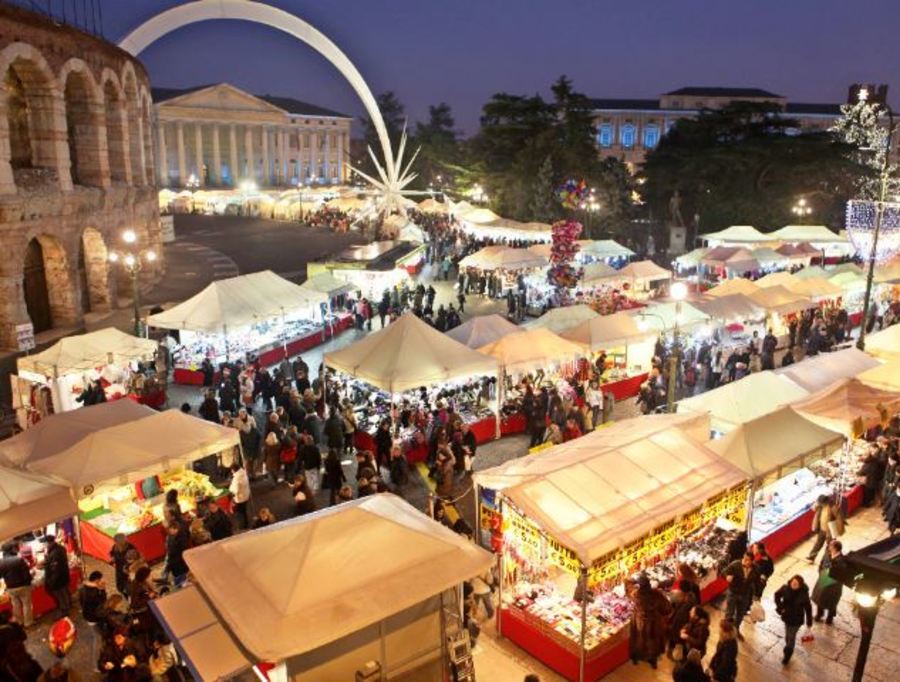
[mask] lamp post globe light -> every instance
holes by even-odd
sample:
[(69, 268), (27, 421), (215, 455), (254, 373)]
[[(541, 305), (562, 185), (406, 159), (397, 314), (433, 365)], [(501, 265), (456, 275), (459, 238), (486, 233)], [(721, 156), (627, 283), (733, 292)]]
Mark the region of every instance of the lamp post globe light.
[(794, 205), (791, 210), (794, 215), (798, 217), (798, 221), (800, 224), (804, 224), (806, 219), (812, 212), (812, 208), (808, 203), (806, 199), (801, 197)]
[[(677, 281), (671, 285), (669, 295), (675, 302), (675, 317), (672, 329), (673, 337), (672, 349), (667, 360), (667, 387), (666, 412), (675, 413), (675, 405), (678, 365), (680, 358), (681, 350), (679, 322), (682, 314), (682, 303), (688, 295), (688, 286), (683, 282)], [(638, 315), (638, 325), (642, 330), (650, 327), (647, 321), (649, 317), (656, 317), (660, 323), (660, 332), (664, 335), (667, 330), (665, 326), (665, 321), (660, 315), (643, 310)]]
[(138, 238), (134, 230), (128, 229), (121, 233), (121, 239), (125, 246), (118, 251), (110, 251), (108, 258), (111, 263), (120, 265), (129, 276), (131, 281), (134, 331), (135, 336), (141, 336), (140, 301), (139, 275), (145, 263), (150, 264), (156, 261), (157, 253), (151, 249), (138, 249)]

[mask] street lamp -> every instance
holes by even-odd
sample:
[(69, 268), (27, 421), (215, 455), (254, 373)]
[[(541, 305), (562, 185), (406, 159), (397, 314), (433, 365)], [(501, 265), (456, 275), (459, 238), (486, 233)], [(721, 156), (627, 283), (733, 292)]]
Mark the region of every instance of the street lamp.
[(791, 209), (793, 214), (797, 216), (800, 224), (804, 223), (807, 216), (811, 215), (812, 211), (812, 207), (810, 206), (805, 198), (800, 198)]
[(151, 249), (135, 249), (138, 239), (136, 233), (130, 229), (126, 229), (121, 236), (122, 240), (126, 245), (120, 252), (110, 251), (108, 258), (111, 263), (120, 263), (131, 279), (133, 310), (134, 333), (137, 337), (141, 335), (139, 288), (139, 274), (143, 268), (143, 262), (154, 263), (158, 255)]
[[(667, 393), (666, 409), (668, 413), (675, 413), (675, 407), (677, 374), (681, 348), (679, 323), (682, 313), (682, 302), (687, 297), (688, 287), (682, 282), (676, 282), (671, 285), (669, 295), (675, 302), (675, 311), (674, 324), (672, 329), (673, 337), (672, 348), (667, 361), (668, 368)], [(654, 313), (643, 311), (638, 316), (640, 321), (652, 315), (661, 321), (661, 332), (665, 334), (665, 322), (663, 318)]]

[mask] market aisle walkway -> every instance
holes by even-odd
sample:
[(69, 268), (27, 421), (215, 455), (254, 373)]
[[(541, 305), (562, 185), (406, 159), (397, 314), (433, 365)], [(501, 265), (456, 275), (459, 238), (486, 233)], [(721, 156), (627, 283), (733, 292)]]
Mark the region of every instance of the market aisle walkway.
[[(794, 682), (842, 682), (851, 678), (859, 643), (859, 626), (853, 612), (853, 592), (845, 588), (834, 625), (830, 627), (817, 623), (813, 627), (814, 641), (808, 644), (798, 644), (793, 659), (787, 667), (782, 667), (783, 625), (775, 612), (772, 594), (793, 575), (800, 574), (809, 585), (815, 584), (816, 567), (804, 560), (813, 542), (808, 539), (777, 561), (776, 570), (763, 597), (767, 617), (764, 623), (743, 625), (745, 640), (740, 646), (738, 682), (768, 682), (776, 679)], [(492, 623), (483, 623), (483, 630), (474, 654), (478, 679), (518, 682), (529, 671), (540, 675), (541, 682), (561, 682), (564, 678), (550, 671), (508, 640), (498, 639)], [(874, 682), (895, 682), (900, 668), (900, 598), (881, 608), (875, 627), (864, 680)], [(866, 509), (850, 518), (843, 541), (847, 552), (888, 536), (879, 509)], [(635, 666), (626, 663), (603, 680), (611, 682), (671, 681), (673, 664), (663, 657), (656, 672), (646, 664)], [(711, 638), (704, 664), (708, 664), (717, 640), (718, 623), (723, 613), (711, 604), (707, 606), (712, 616)]]

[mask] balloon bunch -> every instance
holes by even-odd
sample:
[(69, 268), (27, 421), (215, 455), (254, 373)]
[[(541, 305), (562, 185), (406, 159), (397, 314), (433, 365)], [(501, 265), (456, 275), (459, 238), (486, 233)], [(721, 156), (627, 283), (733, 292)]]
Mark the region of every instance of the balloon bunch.
[(556, 196), (565, 208), (572, 210), (577, 209), (583, 200), (588, 190), (586, 183), (583, 179), (579, 181), (573, 179), (569, 179), (556, 189)]
[(580, 248), (577, 240), (582, 230), (582, 224), (572, 220), (562, 220), (553, 224), (551, 230), (552, 244), (550, 258), (551, 266), (548, 272), (548, 282), (553, 286), (562, 290), (574, 287), (582, 273), (580, 268), (577, 268), (572, 264)]

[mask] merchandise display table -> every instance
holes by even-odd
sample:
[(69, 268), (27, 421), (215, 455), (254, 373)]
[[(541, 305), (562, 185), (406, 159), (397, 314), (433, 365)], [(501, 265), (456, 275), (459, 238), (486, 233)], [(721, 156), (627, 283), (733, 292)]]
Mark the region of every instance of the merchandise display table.
[(637, 375), (616, 381), (601, 384), (599, 388), (604, 393), (611, 393), (617, 402), (623, 400), (630, 398), (635, 397), (639, 394), (641, 384), (645, 382), (650, 374), (643, 373)]
[[(56, 609), (56, 602), (43, 584), (38, 584), (33, 586), (31, 595), (32, 599), (32, 603), (33, 617), (36, 619)], [(82, 579), (82, 574), (81, 570), (78, 566), (70, 567), (69, 591), (74, 594), (78, 589)], [(7, 594), (0, 597), (0, 612), (6, 612), (11, 611), (12, 607), (11, 602)]]

